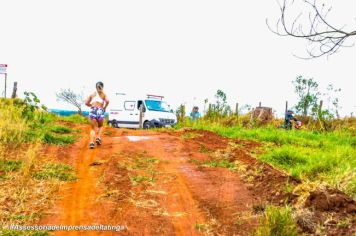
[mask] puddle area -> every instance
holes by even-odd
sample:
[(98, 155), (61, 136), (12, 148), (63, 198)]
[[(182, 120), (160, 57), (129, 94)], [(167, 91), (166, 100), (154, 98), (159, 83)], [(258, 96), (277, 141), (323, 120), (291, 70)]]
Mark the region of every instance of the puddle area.
[(153, 137), (147, 136), (124, 136), (120, 137), (112, 137), (116, 139), (126, 138), (131, 142), (136, 142), (148, 140), (153, 139)]

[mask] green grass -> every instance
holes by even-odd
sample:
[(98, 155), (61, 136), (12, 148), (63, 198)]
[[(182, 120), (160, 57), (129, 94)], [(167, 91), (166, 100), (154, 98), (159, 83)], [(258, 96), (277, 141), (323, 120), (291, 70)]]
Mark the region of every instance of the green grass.
[(137, 185), (137, 184), (146, 182), (150, 183), (154, 183), (156, 180), (153, 176), (151, 177), (140, 175), (136, 175), (134, 176), (130, 176), (130, 179), (133, 184), (133, 185)]
[(44, 166), (41, 171), (40, 171), (33, 173), (33, 177), (37, 179), (43, 180), (50, 179), (57, 179), (61, 181), (73, 181), (77, 179), (76, 175), (75, 175), (72, 167), (68, 165), (62, 164), (58, 164), (51, 163), (44, 165)]
[(22, 161), (10, 160), (0, 160), (0, 171), (3, 172), (7, 173), (8, 172), (16, 171), (20, 169), (22, 165)]
[(53, 126), (51, 129), (51, 130), (53, 133), (62, 134), (68, 134), (74, 132), (71, 128), (64, 126)]
[(267, 206), (265, 210), (264, 214), (260, 221), (260, 224), (254, 235), (257, 236), (298, 236), (297, 227), (292, 216), (292, 210), (288, 207), (283, 208), (271, 206)]
[(61, 116), (57, 118), (62, 121), (71, 122), (77, 124), (88, 124), (89, 122), (87, 117), (77, 114), (69, 116)]
[(76, 139), (75, 138), (74, 136), (67, 136), (57, 135), (50, 133), (45, 133), (43, 137), (43, 141), (46, 143), (59, 145), (63, 145), (70, 144), (74, 143)]
[(216, 167), (227, 168), (231, 170), (235, 170), (236, 168), (235, 164), (225, 159), (221, 160), (212, 160), (204, 163), (203, 166), (208, 167)]
[(133, 166), (132, 165), (133, 169), (152, 169), (154, 164), (158, 164), (159, 163), (159, 159), (152, 157), (146, 156), (143, 154), (138, 156), (135, 160), (135, 162)]
[(206, 224), (198, 223), (197, 222), (194, 226), (195, 229), (199, 231), (203, 231), (207, 230), (209, 226)]
[[(191, 128), (199, 130), (206, 130), (214, 132), (222, 136), (230, 138), (240, 138), (257, 141), (263, 143), (263, 154), (258, 154), (257, 158), (287, 172), (291, 175), (302, 180), (327, 182), (330, 186), (338, 188), (353, 197), (356, 197), (356, 150), (355, 146), (356, 138), (353, 134), (347, 131), (322, 132), (316, 132), (304, 130), (293, 130), (289, 131), (273, 127), (245, 128), (237, 126), (227, 127), (220, 124), (202, 120), (189, 124)], [(212, 166), (227, 165), (229, 163), (211, 163)]]

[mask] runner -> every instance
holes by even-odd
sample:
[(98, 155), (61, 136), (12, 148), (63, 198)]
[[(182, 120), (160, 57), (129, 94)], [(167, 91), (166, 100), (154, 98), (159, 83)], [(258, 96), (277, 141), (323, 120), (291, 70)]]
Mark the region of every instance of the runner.
[(103, 89), (104, 85), (102, 82), (97, 82), (96, 85), (96, 89), (97, 91), (90, 95), (86, 101), (85, 105), (91, 108), (89, 115), (89, 116), (91, 124), (90, 139), (90, 143), (89, 148), (92, 149), (95, 147), (94, 140), (96, 133), (96, 126), (98, 127), (97, 132), (97, 136), (96, 141), (97, 145), (101, 145), (102, 142), (101, 137), (102, 128), (104, 121), (104, 114), (106, 109), (109, 104), (108, 96), (104, 93)]

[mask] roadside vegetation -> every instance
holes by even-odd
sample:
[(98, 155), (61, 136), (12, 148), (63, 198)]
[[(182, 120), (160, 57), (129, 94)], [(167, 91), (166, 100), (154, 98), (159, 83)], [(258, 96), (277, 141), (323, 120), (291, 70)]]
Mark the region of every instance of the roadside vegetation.
[(7, 226), (12, 224), (17, 225), (27, 225), (38, 221), (43, 215), (44, 210), (49, 206), (54, 197), (62, 181), (72, 181), (77, 179), (71, 166), (56, 162), (52, 157), (43, 152), (47, 145), (58, 145), (60, 146), (75, 143), (78, 132), (65, 123), (65, 119), (73, 119), (81, 122), (78, 117), (70, 118), (60, 119), (55, 115), (48, 113), (45, 106), (41, 105), (39, 100), (34, 93), (26, 92), (25, 99), (0, 99), (0, 208), (0, 235), (48, 235), (48, 232), (20, 232), (7, 230)]
[[(356, 197), (356, 118), (349, 117), (341, 119), (338, 112), (339, 107), (337, 93), (341, 90), (329, 85), (324, 93), (320, 92), (318, 83), (312, 79), (306, 79), (299, 75), (293, 82), (299, 101), (295, 107), (297, 120), (303, 120), (305, 125), (302, 129), (287, 130), (279, 128), (284, 121), (283, 119), (276, 119), (272, 117), (267, 123), (253, 117), (251, 112), (244, 114), (232, 113), (226, 101), (226, 94), (219, 89), (215, 95), (216, 101), (210, 105), (204, 117), (194, 121), (180, 113), (186, 110), (182, 105), (178, 111), (179, 122), (176, 129), (188, 128), (211, 131), (228, 138), (253, 140), (263, 143), (261, 150), (254, 155), (260, 160), (268, 163), (279, 169), (286, 171), (292, 176), (304, 181), (329, 185), (342, 191), (354, 198)], [(221, 166), (233, 169), (231, 163), (219, 161), (205, 164), (212, 166)], [(324, 109), (320, 106), (322, 94), (329, 102), (328, 109)]]
[[(292, 215), (292, 209), (298, 209), (309, 193), (318, 189), (325, 189), (331, 187), (339, 190), (356, 200), (356, 118), (351, 117), (339, 118), (339, 102), (337, 95), (340, 89), (335, 89), (332, 85), (328, 86), (326, 92), (320, 92), (318, 84), (315, 80), (299, 76), (293, 82), (299, 101), (293, 108), (296, 113), (296, 118), (303, 122), (303, 128), (288, 130), (281, 128), (284, 120), (271, 116), (265, 120), (255, 116), (254, 109), (247, 105), (242, 107), (248, 109), (246, 114), (240, 110), (233, 112), (227, 104), (226, 94), (219, 89), (215, 95), (216, 101), (208, 105), (204, 116), (196, 121), (185, 115), (186, 109), (183, 104), (177, 111), (178, 124), (174, 129), (181, 130), (200, 130), (213, 132), (230, 139), (238, 139), (255, 141), (261, 144), (248, 154), (259, 160), (269, 164), (278, 169), (301, 181), (299, 187), (286, 187), (286, 191), (292, 194), (296, 191), (303, 191), (302, 198), (297, 201), (295, 206), (269, 206), (264, 209), (264, 213), (260, 217), (260, 223), (254, 235), (298, 235), (295, 216)], [(205, 163), (194, 159), (191, 161), (202, 166), (214, 168), (218, 167), (238, 171), (241, 166), (232, 159), (220, 157), (222, 158), (213, 158)], [(181, 138), (186, 139), (195, 138), (196, 133), (185, 133)], [(347, 217), (346, 220), (337, 224), (343, 225), (351, 220)], [(351, 224), (345, 224), (347, 228)]]
[[(263, 143), (262, 152), (256, 156), (259, 159), (287, 172), (291, 175), (305, 181), (312, 181), (325, 182), (334, 187), (339, 189), (356, 198), (356, 175), (355, 171), (356, 165), (356, 150), (355, 148), (356, 138), (350, 131), (316, 132), (305, 130), (296, 130), (288, 131), (270, 126), (265, 127), (247, 128), (239, 126), (227, 127), (220, 123), (214, 123), (204, 120), (194, 122), (186, 122), (184, 126), (199, 130), (206, 130), (214, 132), (224, 137), (233, 138), (245, 139), (258, 141)], [(222, 166), (230, 166), (229, 163), (211, 163), (211, 165)]]

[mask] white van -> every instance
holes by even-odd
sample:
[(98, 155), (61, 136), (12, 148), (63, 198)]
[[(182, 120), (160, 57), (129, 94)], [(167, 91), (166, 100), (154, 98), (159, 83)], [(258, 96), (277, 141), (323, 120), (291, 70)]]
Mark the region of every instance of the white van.
[(175, 125), (177, 122), (177, 117), (173, 112), (168, 104), (163, 100), (164, 96), (151, 95), (147, 95), (147, 97), (142, 99), (131, 99), (126, 96), (122, 96), (122, 94), (116, 94), (115, 100), (111, 99), (113, 105), (109, 105), (116, 107), (109, 110), (109, 117), (108, 122), (111, 126), (119, 128), (139, 128), (140, 112), (139, 108), (143, 104), (143, 128), (147, 129), (152, 128), (169, 127)]

